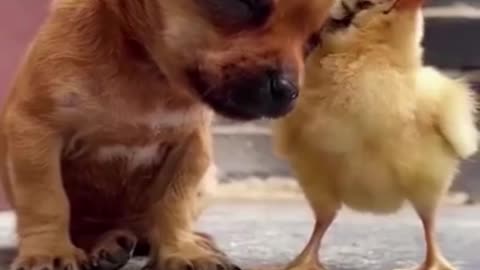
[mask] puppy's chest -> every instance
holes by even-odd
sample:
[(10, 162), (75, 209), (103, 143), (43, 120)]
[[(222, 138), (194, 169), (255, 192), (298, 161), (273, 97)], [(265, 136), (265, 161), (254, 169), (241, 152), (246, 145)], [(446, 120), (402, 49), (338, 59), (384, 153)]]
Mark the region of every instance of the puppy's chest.
[(95, 117), (91, 117), (67, 136), (62, 155), (62, 169), (65, 182), (91, 186), (91, 188), (105, 189), (113, 184), (146, 186), (142, 181), (151, 181), (153, 176), (161, 169), (172, 149), (185, 143), (189, 135), (206, 125), (208, 120), (208, 114), (203, 116), (204, 112), (196, 110), (166, 111), (161, 109), (142, 114), (135, 114), (124, 112), (120, 109), (117, 113), (110, 111), (97, 113)]
[(61, 164), (62, 170), (62, 179), (71, 204), (72, 212), (76, 216), (85, 216), (105, 218), (106, 214), (119, 217), (125, 215), (130, 211), (143, 211), (148, 203), (148, 194), (160, 183), (169, 181), (160, 181), (156, 178), (160, 171), (164, 170), (165, 161), (170, 157), (172, 149), (176, 146), (176, 142), (150, 142), (143, 144), (114, 144), (96, 145), (82, 153), (74, 155), (64, 156)]
[(66, 158), (85, 156), (100, 158), (106, 156), (145, 156), (156, 145), (167, 142), (173, 143), (194, 132), (207, 126), (210, 122), (210, 112), (198, 107), (191, 107), (175, 109), (168, 109), (160, 108), (139, 112), (128, 107), (117, 106), (113, 107), (99, 108), (89, 111), (79, 111), (72, 119), (77, 122), (72, 126), (66, 140), (63, 154)]
[(86, 152), (77, 154), (77, 156), (64, 156), (62, 163), (62, 174), (64, 182), (69, 190), (75, 190), (68, 187), (77, 187), (76, 190), (89, 190), (91, 192), (109, 193), (118, 195), (127, 192), (123, 188), (128, 188), (133, 194), (138, 187), (138, 193), (147, 188), (152, 182), (155, 176), (162, 168), (165, 162), (169, 157), (172, 149), (176, 146), (176, 142), (151, 142), (151, 143), (140, 145), (126, 145), (122, 144), (100, 145), (93, 147)]

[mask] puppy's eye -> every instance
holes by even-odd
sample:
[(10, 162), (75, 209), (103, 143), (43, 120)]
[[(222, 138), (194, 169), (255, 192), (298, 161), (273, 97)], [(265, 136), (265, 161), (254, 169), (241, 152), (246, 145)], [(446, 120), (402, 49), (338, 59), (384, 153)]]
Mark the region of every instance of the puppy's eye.
[(319, 31), (312, 34), (304, 45), (304, 57), (308, 57), (319, 44), (320, 44), (321, 40), (321, 36), (320, 31)]
[(224, 28), (232, 28), (236, 30), (242, 30), (251, 27), (257, 27), (262, 25), (266, 22), (273, 10), (273, 0), (204, 0), (199, 2), (199, 4), (206, 8), (214, 23)]
[(362, 0), (358, 2), (357, 2), (356, 6), (356, 10), (365, 10), (371, 8), (374, 4), (370, 1), (366, 0)]

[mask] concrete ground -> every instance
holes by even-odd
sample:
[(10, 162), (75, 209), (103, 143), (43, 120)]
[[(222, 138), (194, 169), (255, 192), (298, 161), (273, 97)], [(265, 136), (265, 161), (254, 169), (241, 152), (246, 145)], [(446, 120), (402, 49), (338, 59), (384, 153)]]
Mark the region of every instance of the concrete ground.
[[(220, 246), (242, 267), (259, 269), (282, 266), (295, 256), (305, 243), (312, 226), (312, 219), (308, 207), (301, 201), (296, 200), (266, 201), (251, 201), (237, 201), (217, 202), (205, 213), (198, 225), (199, 229), (210, 233), (215, 236)], [(423, 257), (423, 241), (421, 228), (415, 215), (409, 210), (390, 216), (377, 217), (369, 215), (361, 215), (344, 210), (328, 234), (321, 252), (323, 259), (330, 270), (388, 270), (415, 266)], [(439, 223), (439, 240), (446, 256), (461, 270), (480, 270), (480, 258), (478, 248), (480, 248), (480, 206), (445, 206), (441, 212)], [(12, 221), (10, 217), (0, 217), (0, 246), (4, 247), (0, 254), (0, 270), (7, 269), (6, 263), (14, 253), (4, 246), (12, 245)], [(143, 263), (142, 259), (128, 265), (128, 270), (138, 269)]]

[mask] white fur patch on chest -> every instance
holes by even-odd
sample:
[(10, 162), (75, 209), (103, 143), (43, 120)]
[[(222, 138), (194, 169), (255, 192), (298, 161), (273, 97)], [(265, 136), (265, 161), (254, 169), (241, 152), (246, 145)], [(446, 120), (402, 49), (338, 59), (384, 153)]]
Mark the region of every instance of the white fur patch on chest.
[(195, 122), (199, 122), (207, 118), (207, 116), (204, 110), (195, 109), (181, 110), (171, 110), (159, 109), (147, 114), (140, 117), (135, 117), (135, 119), (131, 119), (137, 124), (141, 124), (145, 125), (149, 127), (153, 130), (158, 130), (164, 128), (170, 128), (195, 125)]
[(83, 129), (88, 128), (91, 132), (80, 131), (83, 135), (87, 133), (94, 134), (97, 130), (101, 130), (107, 127), (113, 127), (125, 129), (137, 126), (146, 126), (156, 131), (167, 128), (179, 128), (187, 126), (195, 127), (210, 121), (213, 113), (202, 105), (195, 105), (177, 108), (166, 108), (162, 106), (148, 110), (144, 110), (144, 108), (139, 108), (137, 103), (135, 106), (122, 99), (112, 101), (107, 106), (96, 101), (91, 97), (74, 92), (68, 92), (67, 94), (61, 93), (54, 97), (58, 103), (56, 108), (58, 115), (64, 118), (69, 118), (83, 121), (89, 124), (81, 128)]
[(121, 145), (103, 146), (98, 149), (96, 155), (96, 159), (101, 162), (106, 162), (114, 160), (123, 160), (127, 161), (129, 169), (133, 170), (139, 167), (143, 166), (147, 166), (153, 164), (158, 161), (161, 155), (159, 153), (159, 143), (154, 143), (142, 146), (129, 146)]

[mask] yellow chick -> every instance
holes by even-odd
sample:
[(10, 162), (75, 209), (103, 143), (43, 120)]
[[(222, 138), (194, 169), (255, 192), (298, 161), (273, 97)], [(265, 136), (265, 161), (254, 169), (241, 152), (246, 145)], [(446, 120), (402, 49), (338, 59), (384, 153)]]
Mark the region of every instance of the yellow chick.
[(307, 64), (305, 82), (296, 107), (289, 116), (274, 122), (274, 140), (277, 152), (289, 162), (315, 214), (316, 224), (309, 242), (299, 256), (289, 265), (288, 269), (325, 269), (318, 259), (318, 252), (323, 236), (343, 205), (355, 210), (377, 214), (385, 214), (398, 211), (406, 201), (413, 206), (422, 222), (425, 234), (426, 252), (425, 262), (417, 269), (426, 270), (451, 270), (455, 269), (442, 255), (435, 239), (435, 221), (436, 211), (443, 195), (447, 192), (456, 173), (460, 160), (468, 158), (477, 151), (478, 133), (475, 124), (475, 102), (468, 85), (463, 81), (450, 78), (433, 68), (423, 66), (422, 59), (423, 18), (421, 0), (345, 0), (334, 7), (331, 20), (322, 34), (322, 44), (314, 51)]

